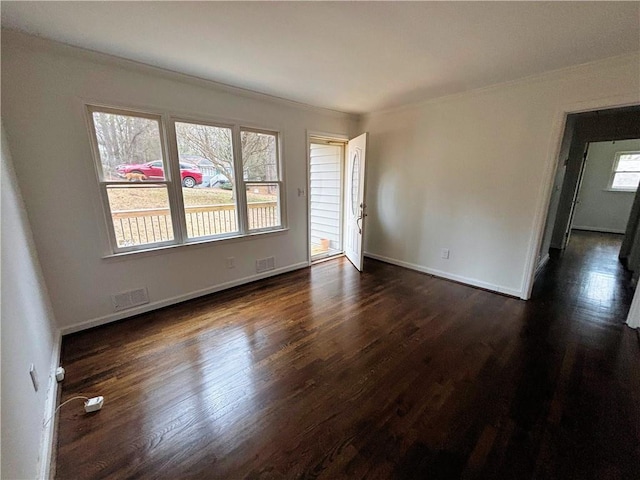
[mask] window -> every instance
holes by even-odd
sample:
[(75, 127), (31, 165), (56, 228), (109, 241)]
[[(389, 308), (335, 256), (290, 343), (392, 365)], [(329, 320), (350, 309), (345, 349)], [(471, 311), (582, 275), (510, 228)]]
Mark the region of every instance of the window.
[[(200, 175), (197, 183), (205, 183), (203, 188), (183, 188), (182, 193), (188, 238), (193, 239), (240, 232), (237, 211), (232, 128), (198, 123), (174, 122), (179, 157), (181, 164), (181, 174), (186, 175), (189, 167), (182, 169), (188, 162), (197, 167)], [(222, 177), (213, 178), (202, 171), (205, 166), (224, 172)], [(222, 189), (224, 183), (229, 186)]]
[(278, 132), (248, 129), (232, 124), (218, 124), (173, 119), (167, 116), (90, 106), (91, 134), (100, 188), (108, 220), (110, 240), (114, 253), (237, 236), (283, 228), (281, 193), (283, 189), (279, 150)]
[(97, 164), (101, 192), (110, 212), (112, 241), (115, 245), (115, 250), (126, 250), (141, 246), (169, 244), (175, 240), (174, 229), (171, 212), (169, 188), (171, 183), (166, 174), (161, 124), (161, 120), (158, 116), (134, 114), (91, 109), (94, 138), (99, 158)]
[(241, 137), (242, 168), (245, 185), (248, 214), (248, 229), (252, 231), (274, 228), (281, 226), (280, 209), (280, 203), (281, 181), (278, 162), (278, 143), (276, 134), (260, 131), (242, 130)]
[(640, 152), (617, 152), (615, 158), (613, 165), (613, 169), (609, 186), (610, 190), (632, 191), (636, 191), (640, 182)]

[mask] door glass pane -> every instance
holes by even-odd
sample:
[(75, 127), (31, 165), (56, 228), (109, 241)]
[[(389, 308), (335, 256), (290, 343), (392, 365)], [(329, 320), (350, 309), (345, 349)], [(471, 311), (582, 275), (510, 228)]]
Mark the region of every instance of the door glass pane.
[(255, 184), (247, 183), (246, 187), (248, 219), (249, 230), (257, 230), (281, 226), (280, 209), (280, 199), (279, 184), (275, 183), (265, 183)]
[(277, 158), (277, 138), (275, 134), (259, 133), (247, 131), (241, 131), (241, 144), (244, 181), (279, 181), (279, 176)]
[(107, 188), (107, 192), (117, 245), (120, 248), (170, 241), (174, 239), (167, 189), (167, 185), (135, 185), (114, 186), (110, 184)]
[(180, 164), (180, 170), (188, 239), (192, 239), (238, 232), (236, 192), (235, 187), (235, 177), (233, 165), (233, 151), (232, 132), (230, 128), (190, 123), (176, 122), (175, 126)]
[(125, 181), (132, 182), (165, 180), (160, 131), (159, 120), (128, 115), (99, 112), (93, 112), (92, 117), (95, 128), (97, 144), (100, 158), (101, 176), (103, 181)]
[(351, 177), (352, 181), (351, 188), (351, 202), (353, 216), (357, 214), (359, 194), (360, 178), (360, 159), (359, 152), (355, 151), (353, 157)]

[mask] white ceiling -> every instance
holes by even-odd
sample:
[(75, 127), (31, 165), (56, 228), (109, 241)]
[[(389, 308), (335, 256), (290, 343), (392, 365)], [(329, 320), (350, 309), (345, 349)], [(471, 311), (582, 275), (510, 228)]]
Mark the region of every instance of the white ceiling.
[(640, 2), (268, 2), (256, 3), (230, 2), (1, 2), (2, 26), (164, 68), (313, 105), (359, 114), (494, 84), (576, 64), (640, 50)]

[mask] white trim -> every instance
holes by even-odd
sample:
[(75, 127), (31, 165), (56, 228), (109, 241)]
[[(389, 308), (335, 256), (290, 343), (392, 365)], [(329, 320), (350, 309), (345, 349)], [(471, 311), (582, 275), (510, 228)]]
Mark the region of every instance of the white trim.
[(640, 296), (639, 292), (640, 288), (636, 288), (636, 289), (628, 314), (626, 321), (627, 325), (632, 328), (636, 328), (640, 329)]
[(566, 125), (567, 114), (564, 110), (555, 114), (552, 130), (552, 134), (547, 149), (547, 159), (543, 176), (544, 180), (541, 184), (538, 190), (538, 200), (528, 246), (528, 253), (525, 259), (525, 266), (524, 273), (521, 284), (522, 299), (527, 300), (530, 298), (532, 288), (536, 269), (535, 261), (540, 250), (543, 239), (545, 225), (548, 214), (556, 171), (558, 167), (560, 150), (562, 145), (562, 141)]
[(479, 280), (454, 274), (412, 263), (399, 260), (368, 252), (364, 252), (364, 256), (370, 258), (384, 262), (435, 276), (441, 278), (488, 290), (498, 293), (521, 298), (521, 292), (511, 288), (493, 284)]
[(591, 226), (572, 226), (572, 230), (577, 230), (597, 232), (604, 233), (621, 234), (625, 234), (626, 229), (615, 229), (599, 227)]
[[(45, 401), (45, 405), (43, 421), (43, 430), (41, 436), (40, 452), (38, 462), (38, 479), (49, 479), (53, 473), (51, 470), (54, 458), (54, 445), (55, 439), (54, 435), (56, 423), (54, 417), (58, 394), (58, 383), (56, 379), (55, 372), (59, 364), (61, 351), (62, 335), (60, 330), (56, 330), (55, 334), (54, 347), (52, 353), (47, 396)], [(48, 419), (52, 419), (46, 425), (44, 424)]]
[(345, 158), (346, 154), (345, 150), (349, 140), (349, 136), (345, 134), (335, 134), (323, 132), (306, 130), (306, 163), (305, 167), (306, 183), (307, 226), (307, 256), (309, 266), (324, 259), (312, 260), (311, 245), (311, 211), (310, 188), (311, 188), (310, 169), (311, 153), (310, 148), (312, 143), (312, 139), (323, 140), (328, 142), (333, 141), (344, 143), (343, 148), (341, 162), (341, 191), (340, 210), (341, 208), (340, 232), (342, 255), (344, 254), (344, 230), (343, 219), (344, 189), (344, 181)]
[(535, 262), (541, 246), (552, 193), (555, 174), (559, 161), (559, 154), (564, 133), (567, 114), (620, 107), (638, 105), (640, 101), (640, 97), (635, 93), (634, 95), (619, 95), (575, 103), (559, 109), (554, 117), (554, 122), (549, 144), (543, 177), (539, 190), (536, 211), (530, 230), (530, 237), (521, 286), (521, 298), (525, 300), (530, 298), (534, 280), (536, 267)]
[(274, 276), (309, 267), (309, 263), (305, 261), (259, 274), (252, 275), (188, 293), (151, 303), (124, 311), (99, 317), (69, 326), (63, 327), (61, 330), (62, 335), (66, 335), (109, 323), (185, 301), (231, 288)]
[(620, 193), (635, 194), (637, 191), (637, 189), (619, 189), (605, 188), (601, 190), (605, 192)]
[(548, 253), (546, 253), (542, 259), (540, 261), (536, 269), (535, 275), (537, 276), (541, 271), (547, 263), (549, 261), (550, 257)]

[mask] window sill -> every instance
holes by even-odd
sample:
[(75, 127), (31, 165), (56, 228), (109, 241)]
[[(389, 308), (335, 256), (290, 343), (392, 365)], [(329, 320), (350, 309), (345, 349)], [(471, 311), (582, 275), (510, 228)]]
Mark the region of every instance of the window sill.
[(255, 239), (259, 237), (270, 236), (276, 236), (288, 233), (289, 228), (279, 228), (281, 229), (256, 232), (242, 235), (238, 235), (221, 238), (191, 241), (191, 242), (180, 244), (164, 245), (141, 250), (113, 253), (102, 256), (102, 260), (122, 260), (137, 257), (135, 258), (164, 254), (179, 250), (186, 248), (201, 248), (217, 244), (236, 243)]
[(606, 192), (625, 193), (630, 193), (634, 194), (636, 193), (636, 189), (630, 190), (620, 189), (606, 188), (602, 190)]

